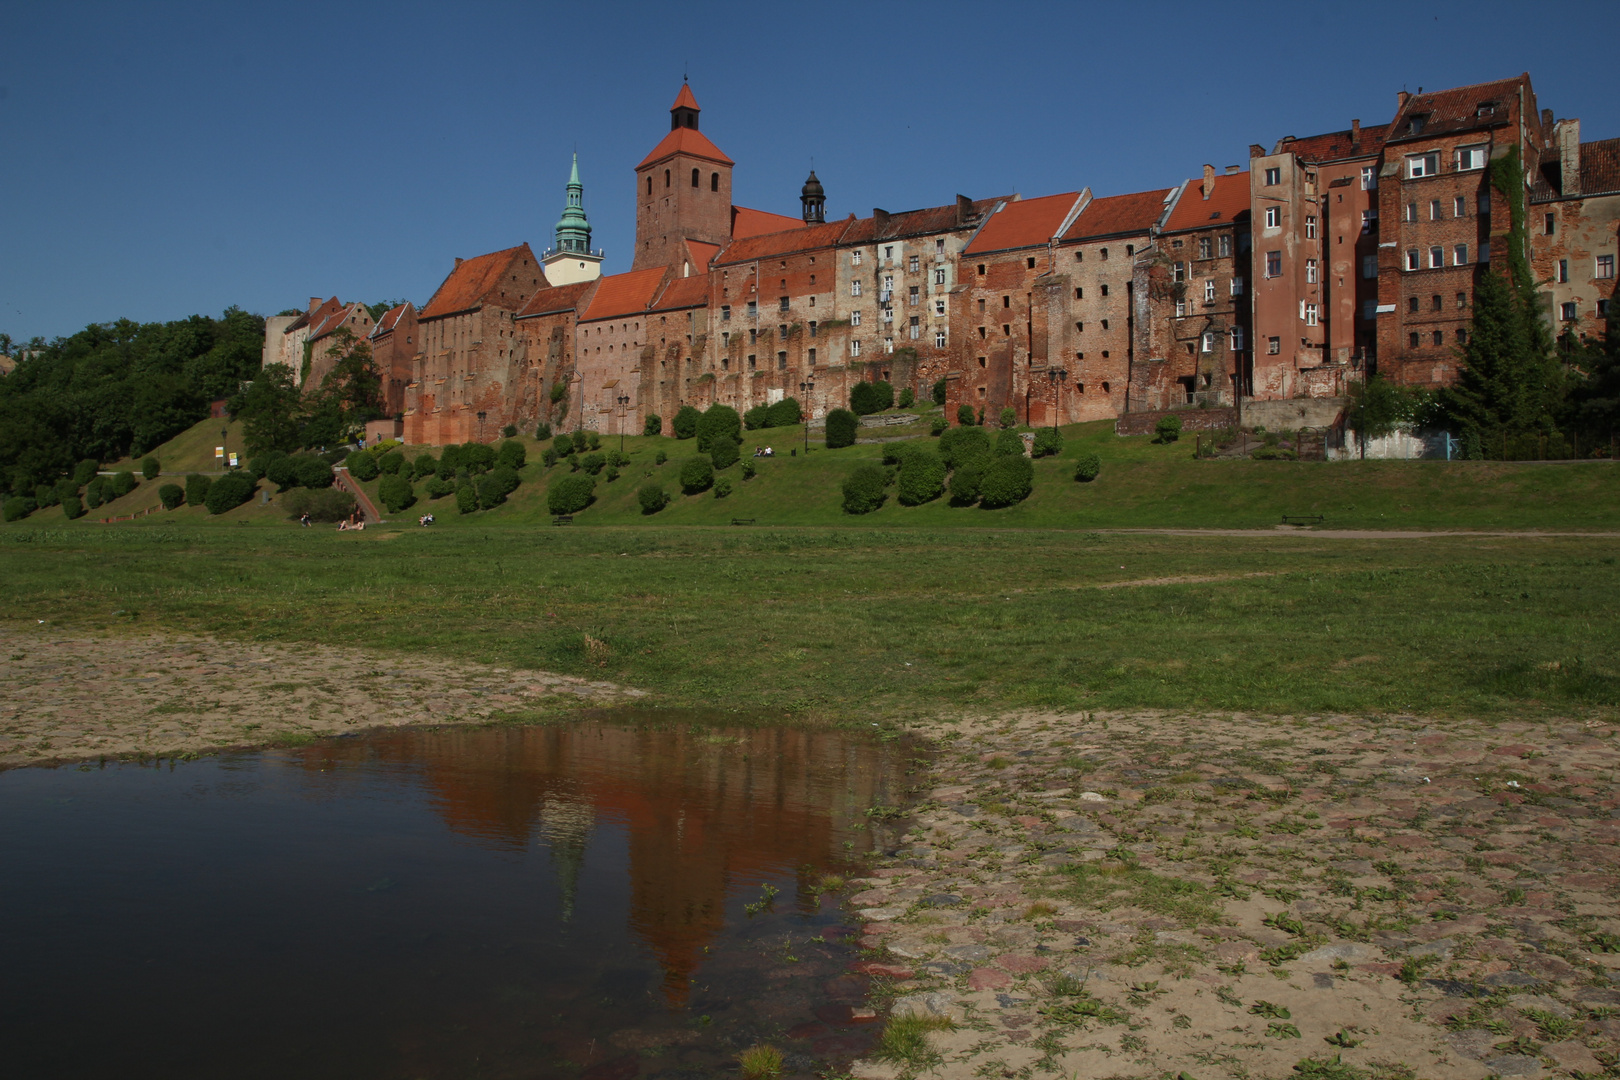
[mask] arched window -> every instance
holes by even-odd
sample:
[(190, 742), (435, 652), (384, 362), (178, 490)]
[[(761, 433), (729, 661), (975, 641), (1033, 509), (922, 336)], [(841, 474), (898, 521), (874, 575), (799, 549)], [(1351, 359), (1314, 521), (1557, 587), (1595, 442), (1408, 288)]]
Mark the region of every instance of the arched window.
[(665, 171), (665, 184), (667, 190), (671, 185), (671, 171), (667, 168)]
[(650, 197), (652, 193), (653, 187), (653, 181), (650, 174), (647, 178), (647, 193)]
[(700, 187), (700, 169), (693, 167), (691, 175), (691, 185), (694, 189)]
[(718, 187), (719, 177), (717, 172), (711, 174), (711, 191), (716, 192), (718, 191)]

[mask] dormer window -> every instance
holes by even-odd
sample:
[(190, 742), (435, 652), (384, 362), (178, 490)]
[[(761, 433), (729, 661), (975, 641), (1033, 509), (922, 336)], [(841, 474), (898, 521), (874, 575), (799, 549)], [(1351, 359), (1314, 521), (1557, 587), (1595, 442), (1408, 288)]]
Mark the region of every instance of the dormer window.
[(1493, 101), (1481, 102), (1476, 109), (1476, 116), (1479, 118), (1488, 118), (1494, 116), (1497, 108), (1497, 103)]
[(1429, 118), (1429, 114), (1424, 113), (1414, 115), (1410, 118), (1408, 133), (1413, 136), (1420, 134), (1424, 129)]

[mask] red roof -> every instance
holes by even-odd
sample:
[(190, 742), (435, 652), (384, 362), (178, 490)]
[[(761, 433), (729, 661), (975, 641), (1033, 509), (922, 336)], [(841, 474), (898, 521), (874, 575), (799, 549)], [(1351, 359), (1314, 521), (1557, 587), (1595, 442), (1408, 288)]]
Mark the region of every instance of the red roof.
[(727, 165), (735, 164), (707, 138), (696, 129), (683, 127), (671, 130), (637, 167), (637, 170), (676, 154), (682, 154)]
[[(1533, 96), (1529, 91), (1529, 77), (1527, 73), (1518, 77), (1411, 96), (1399, 110), (1391, 125), (1388, 141), (1395, 142), (1416, 138), (1427, 138), (1498, 126), (1509, 122), (1516, 114), (1521, 85), (1525, 88), (1527, 100), (1533, 105)], [(1413, 120), (1422, 117), (1422, 124), (1413, 130)], [(1494, 110), (1481, 111), (1494, 104)]]
[(653, 267), (601, 278), (587, 310), (580, 315), (580, 322), (619, 317), (646, 312), (666, 272), (667, 267)]
[(570, 310), (574, 310), (591, 287), (595, 284), (597, 279), (593, 279), (559, 286), (542, 288), (524, 307), (516, 317), (521, 318)]
[(1354, 157), (1375, 156), (1381, 151), (1390, 129), (1390, 124), (1361, 127), (1358, 144), (1352, 142), (1353, 133), (1350, 129), (1297, 139), (1285, 138), (1275, 145), (1273, 154), (1291, 152), (1303, 161), (1318, 162), (1338, 160)]
[(1055, 235), (1079, 197), (1077, 192), (1009, 202), (986, 222), (963, 254), (976, 254), (1045, 244)]
[(1121, 234), (1146, 232), (1158, 219), (1163, 212), (1165, 200), (1171, 189), (1156, 190), (1092, 199), (1061, 239), (1068, 241)]
[(400, 319), (411, 305), (407, 302), (397, 305), (385, 312), (374, 328), (371, 335), (374, 337), (391, 331), (395, 329)]
[(1250, 200), (1250, 173), (1245, 171), (1233, 174), (1217, 174), (1214, 178), (1214, 189), (1208, 201), (1202, 197), (1202, 177), (1189, 180), (1180, 195), (1164, 227), (1165, 233), (1231, 223), (1239, 213), (1248, 211)]
[(534, 276), (544, 281), (543, 273), (526, 243), (519, 246), (463, 260), (452, 271), (419, 314), (420, 319), (429, 319), (471, 309), (482, 305), (497, 288), (502, 275), (517, 257), (526, 255), (535, 268)]
[(665, 310), (707, 306), (709, 291), (709, 279), (706, 272), (673, 279), (653, 306), (652, 310)]
[(309, 340), (314, 341), (336, 332), (352, 316), (362, 311), (369, 322), (369, 311), (357, 302), (327, 312), (323, 318), (313, 324)]
[(1610, 194), (1620, 191), (1620, 138), (1580, 143), (1581, 165), (1581, 183), (1583, 196)]
[(671, 111), (684, 107), (693, 111), (702, 111), (690, 89), (689, 85), (684, 82), (672, 106)]
[(971, 201), (959, 195), (958, 202), (944, 206), (891, 213), (885, 212), (853, 221), (841, 242), (847, 245), (871, 243), (914, 236), (926, 236), (968, 227), (975, 224), (1005, 198)]
[(721, 249), (718, 245), (687, 238), (685, 242), (687, 247), (688, 257), (694, 271), (707, 269), (711, 262)]
[(733, 240), (805, 227), (805, 223), (799, 218), (741, 207), (732, 206), (732, 236)]
[(288, 333), (320, 322), (327, 314), (343, 306), (335, 295), (296, 319), (286, 327), (284, 332)]
[(840, 241), (852, 219), (812, 226), (801, 225), (797, 228), (734, 240), (720, 256), (717, 265), (724, 265), (764, 258), (771, 258), (809, 250), (832, 247)]

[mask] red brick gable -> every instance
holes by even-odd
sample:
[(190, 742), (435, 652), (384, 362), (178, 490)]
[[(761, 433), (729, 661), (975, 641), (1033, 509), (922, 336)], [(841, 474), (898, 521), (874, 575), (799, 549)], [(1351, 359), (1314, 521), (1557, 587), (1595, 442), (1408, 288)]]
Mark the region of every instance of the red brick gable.
[[(511, 308), (519, 308), (537, 289), (546, 285), (543, 271), (525, 242), (519, 246), (460, 261), (419, 314), (420, 319), (430, 319), (476, 308), (486, 303), (500, 302)], [(532, 269), (519, 281), (507, 281), (508, 272), (525, 260)]]
[(1580, 143), (1582, 197), (1620, 192), (1620, 138)]
[(732, 239), (739, 239), (789, 230), (806, 228), (802, 220), (788, 216), (741, 207), (732, 206)]
[(364, 321), (369, 321), (369, 312), (360, 303), (355, 302), (330, 311), (317, 323), (313, 325), (309, 339), (311, 343), (334, 333), (356, 315), (363, 315)]
[[(1522, 87), (1527, 100), (1534, 100), (1529, 88), (1529, 75), (1525, 73), (1518, 77), (1411, 96), (1401, 105), (1390, 127), (1388, 141), (1392, 143), (1416, 138), (1423, 139), (1501, 126), (1516, 116)], [(1480, 107), (1493, 102), (1497, 108), (1487, 115), (1480, 115)], [(1424, 119), (1419, 131), (1412, 131), (1412, 121), (1420, 116)]]
[(668, 267), (651, 267), (599, 279), (598, 287), (586, 310), (579, 315), (582, 322), (621, 317), (646, 312), (667, 272)]
[(1283, 139), (1276, 144), (1273, 153), (1291, 152), (1302, 161), (1323, 162), (1356, 157), (1377, 155), (1382, 149), (1390, 129), (1390, 124), (1361, 127), (1358, 141), (1353, 141), (1354, 132), (1350, 129), (1298, 139)]
[(1130, 233), (1145, 233), (1163, 214), (1166, 200), (1172, 189), (1155, 190), (1093, 199), (1061, 239), (1068, 241)]
[(709, 243), (688, 238), (685, 242), (687, 250), (687, 258), (691, 265), (693, 272), (706, 271), (710, 264), (721, 250), (720, 245)]
[(670, 282), (651, 309), (655, 311), (702, 307), (707, 306), (709, 295), (709, 279), (706, 273), (686, 277), (676, 278)]
[(1043, 245), (1053, 238), (1078, 199), (1079, 193), (1072, 192), (1007, 203), (987, 221), (964, 251), (964, 255)]
[(371, 332), (373, 337), (392, 331), (411, 304), (407, 302), (396, 306), (386, 311)]
[(1218, 174), (1213, 178), (1214, 189), (1209, 199), (1205, 200), (1202, 195), (1203, 178), (1195, 178), (1188, 181), (1180, 195), (1164, 227), (1165, 233), (1232, 223), (1237, 215), (1248, 210), (1250, 194), (1250, 175), (1248, 170), (1233, 174)]
[(571, 310), (588, 301), (587, 295), (600, 279), (594, 279), (560, 286), (541, 288), (515, 317), (522, 318)]
[(677, 154), (681, 154), (726, 165), (735, 165), (733, 161), (722, 152), (705, 136), (696, 129), (682, 127), (670, 131), (636, 168), (639, 170)]

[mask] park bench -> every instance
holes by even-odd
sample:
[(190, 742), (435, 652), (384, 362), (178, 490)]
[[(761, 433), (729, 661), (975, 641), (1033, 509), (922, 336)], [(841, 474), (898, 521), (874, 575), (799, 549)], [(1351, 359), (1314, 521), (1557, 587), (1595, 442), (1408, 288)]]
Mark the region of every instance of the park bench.
[(1283, 514), (1282, 523), (1286, 525), (1318, 525), (1323, 523), (1325, 517), (1320, 514), (1311, 515), (1307, 514)]
[(735, 526), (750, 525), (754, 525), (756, 519), (752, 518), (737, 518), (735, 517), (731, 519), (731, 524)]
[(573, 515), (558, 515), (554, 517), (553, 524), (557, 526), (567, 525), (572, 523), (573, 519)]

